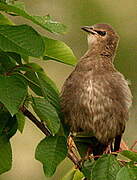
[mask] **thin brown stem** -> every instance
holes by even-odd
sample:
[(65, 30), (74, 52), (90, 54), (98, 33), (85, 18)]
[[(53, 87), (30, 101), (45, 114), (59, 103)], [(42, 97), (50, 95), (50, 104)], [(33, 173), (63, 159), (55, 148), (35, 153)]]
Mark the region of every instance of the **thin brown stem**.
[(20, 109), (25, 116), (29, 118), (28, 119), (32, 121), (46, 136), (50, 136), (51, 134), (49, 131), (42, 122), (41, 122), (27, 109), (26, 109), (23, 105)]
[(73, 151), (69, 150), (68, 151), (68, 158), (73, 162), (77, 169), (78, 168), (80, 170), (81, 170), (80, 161), (77, 157)]
[(137, 144), (137, 139), (133, 144), (130, 149), (133, 150), (133, 149)]
[(80, 163), (80, 159), (77, 157), (76, 152), (76, 147), (73, 139), (71, 135), (67, 137), (69, 138), (67, 140), (68, 150), (68, 156), (74, 164), (76, 167), (77, 168), (80, 170), (81, 168)]
[[(26, 107), (22, 106), (20, 109), (21, 112), (30, 120), (37, 126), (40, 130), (41, 131), (47, 136), (50, 136), (51, 134), (47, 128), (46, 128), (44, 124), (37, 119)], [(68, 150), (68, 157), (74, 164), (74, 166), (75, 164), (77, 168), (80, 169), (79, 159), (77, 158), (75, 154), (72, 150)]]

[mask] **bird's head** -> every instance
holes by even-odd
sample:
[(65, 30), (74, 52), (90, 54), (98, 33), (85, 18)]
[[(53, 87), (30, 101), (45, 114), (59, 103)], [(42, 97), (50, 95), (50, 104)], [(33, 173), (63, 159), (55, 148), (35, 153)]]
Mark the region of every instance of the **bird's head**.
[(88, 45), (89, 49), (96, 48), (94, 49), (99, 49), (99, 50), (103, 52), (101, 53), (111, 54), (113, 56), (115, 52), (119, 39), (119, 37), (118, 35), (113, 29), (110, 25), (104, 24), (96, 24), (92, 26), (85, 26), (81, 28), (88, 33)]

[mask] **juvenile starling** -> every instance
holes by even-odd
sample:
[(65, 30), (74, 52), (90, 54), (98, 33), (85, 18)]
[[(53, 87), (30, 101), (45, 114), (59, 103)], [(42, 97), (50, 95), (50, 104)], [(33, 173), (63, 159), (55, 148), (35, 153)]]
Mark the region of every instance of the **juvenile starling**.
[(126, 122), (128, 120), (129, 108), (132, 102), (132, 96), (127, 82), (122, 74), (115, 69), (113, 62), (115, 56), (115, 52), (118, 44), (119, 38), (117, 34), (110, 25), (104, 24), (94, 24), (96, 25), (82, 27), (82, 29), (88, 33), (88, 50), (80, 60), (73, 71), (66, 80), (63, 86), (61, 96), (61, 102), (62, 112), (64, 113), (65, 121), (71, 128), (71, 132), (78, 132), (82, 131), (86, 133), (92, 132), (94, 135), (94, 137), (98, 143), (93, 148), (93, 155), (100, 155), (105, 151), (106, 147), (114, 142), (114, 146), (113, 150), (118, 152), (120, 145), (121, 137), (124, 131)]

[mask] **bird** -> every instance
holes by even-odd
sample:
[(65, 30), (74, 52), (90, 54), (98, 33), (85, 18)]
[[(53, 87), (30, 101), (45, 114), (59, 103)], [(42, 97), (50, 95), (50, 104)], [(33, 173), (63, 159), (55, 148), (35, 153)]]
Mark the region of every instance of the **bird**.
[(101, 23), (90, 26), (85, 26), (80, 29), (84, 30), (87, 34), (88, 48), (86, 52), (80, 59), (72, 72), (65, 81), (62, 88), (60, 97), (61, 101), (61, 110), (64, 115), (64, 123), (70, 127), (70, 131), (78, 133), (78, 132), (93, 133), (93, 137), (95, 144), (92, 148), (92, 152), (94, 156), (102, 155), (109, 145), (112, 147), (112, 143), (113, 145), (112, 151), (118, 151), (120, 147), (121, 138), (124, 132), (127, 120), (129, 119), (129, 110), (131, 106), (132, 102), (132, 95), (127, 81), (123, 75), (115, 68), (113, 63), (115, 57), (116, 51), (119, 41), (119, 36), (115, 30), (110, 25)]

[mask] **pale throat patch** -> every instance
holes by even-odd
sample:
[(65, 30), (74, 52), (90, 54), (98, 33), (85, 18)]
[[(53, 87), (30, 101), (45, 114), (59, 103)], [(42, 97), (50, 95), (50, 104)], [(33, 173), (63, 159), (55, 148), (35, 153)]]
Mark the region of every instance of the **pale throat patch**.
[(89, 33), (87, 37), (88, 43), (88, 48), (91, 48), (92, 45), (96, 43), (97, 39), (95, 35), (90, 34)]

